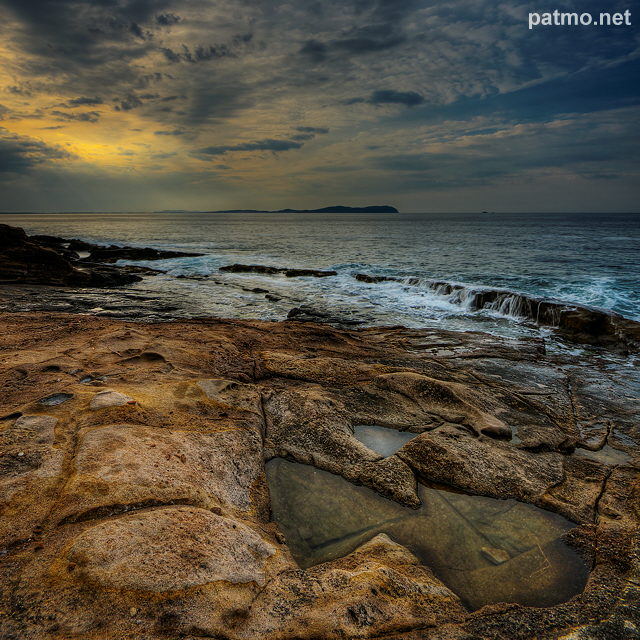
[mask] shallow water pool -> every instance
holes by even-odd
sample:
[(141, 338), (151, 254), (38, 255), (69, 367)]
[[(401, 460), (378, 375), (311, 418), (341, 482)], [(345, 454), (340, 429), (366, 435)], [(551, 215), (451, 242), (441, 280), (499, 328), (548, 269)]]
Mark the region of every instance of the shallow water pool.
[(479, 496), (472, 496), (418, 485), (423, 506), (415, 510), (386, 499), (370, 489), (353, 485), (339, 476), (306, 465), (275, 459), (266, 464), (271, 496), (272, 517), (286, 536), (288, 546), (299, 565), (304, 568), (344, 556), (379, 533), (386, 533), (397, 542), (407, 547), (473, 610), (494, 602), (514, 602), (528, 606), (550, 606), (566, 601), (583, 590), (588, 574), (587, 564), (580, 555), (563, 541), (561, 536), (576, 525), (558, 515), (514, 500), (500, 500)]

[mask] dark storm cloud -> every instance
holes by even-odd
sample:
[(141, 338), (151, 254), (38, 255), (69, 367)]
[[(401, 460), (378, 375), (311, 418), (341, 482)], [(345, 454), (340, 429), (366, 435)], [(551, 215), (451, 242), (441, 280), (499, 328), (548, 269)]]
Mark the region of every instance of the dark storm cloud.
[(174, 63), (181, 62), (196, 63), (216, 59), (236, 56), (226, 44), (219, 45), (197, 46), (192, 50), (186, 45), (182, 45), (182, 51), (174, 51), (168, 48), (160, 49), (168, 61)]
[(181, 62), (194, 63), (226, 58), (237, 58), (241, 50), (253, 40), (253, 33), (248, 32), (246, 33), (237, 33), (231, 36), (227, 43), (221, 43), (202, 45), (189, 46), (183, 43), (180, 50), (176, 50), (166, 47), (161, 47), (160, 50), (168, 61), (172, 63), (177, 63)]
[(219, 75), (214, 83), (193, 83), (187, 96), (183, 114), (179, 116), (180, 125), (192, 128), (222, 122), (246, 108), (252, 106), (254, 98), (249, 88), (243, 85), (237, 77)]
[(330, 46), (341, 52), (352, 54), (365, 54), (395, 47), (404, 43), (407, 39), (405, 35), (394, 32), (393, 28), (388, 25), (374, 25), (353, 30), (347, 37), (333, 41)]
[(329, 134), (329, 129), (322, 127), (303, 126), (299, 126), (295, 128), (296, 130), (304, 133), (325, 134)]
[[(28, 37), (23, 40), (23, 45), (33, 53), (48, 54), (52, 60), (60, 58), (74, 59), (75, 64), (96, 64), (115, 54), (122, 55), (122, 51), (108, 50), (107, 45), (148, 39), (151, 35), (144, 25), (153, 22), (158, 10), (170, 4), (168, 0), (124, 0), (120, 2), (105, 0), (88, 3), (81, 0), (31, 0), (27, 2), (20, 0), (2, 0), (6, 8), (29, 30)], [(129, 55), (135, 55), (134, 51), (129, 51)]]
[(72, 108), (80, 106), (95, 106), (103, 104), (102, 98), (97, 97), (79, 97), (68, 101), (65, 105), (68, 108)]
[(156, 15), (171, 4), (168, 0), (100, 0), (93, 2), (78, 0), (0, 0), (0, 6), (4, 7), (3, 20), (18, 27), (12, 31), (13, 46), (22, 52), (21, 69), (26, 77), (46, 78), (47, 91), (54, 85), (62, 95), (90, 96), (103, 92), (105, 85), (121, 95), (144, 83), (148, 71), (136, 63), (156, 48), (152, 30), (161, 28), (155, 21)]
[(31, 88), (27, 86), (18, 86), (15, 85), (7, 87), (7, 91), (12, 94), (21, 96), (30, 97), (33, 93)]
[(172, 13), (163, 13), (165, 14), (160, 14), (156, 16), (156, 21), (159, 25), (166, 26), (171, 26), (176, 24), (181, 21), (181, 17)]
[(159, 130), (154, 132), (154, 135), (159, 136), (181, 136), (186, 134), (186, 131), (178, 129), (173, 129), (175, 130)]
[(296, 134), (291, 135), (290, 138), (295, 141), (308, 141), (314, 139), (318, 135), (327, 134), (329, 131), (329, 129), (320, 127), (304, 126), (300, 126), (295, 128), (295, 130), (301, 132)]
[(166, 152), (164, 153), (157, 153), (152, 155), (153, 158), (158, 160), (167, 159), (175, 156), (178, 154), (175, 152)]
[(141, 94), (137, 95), (132, 93), (121, 99), (117, 99), (117, 104), (113, 107), (117, 111), (129, 111), (140, 107), (148, 100), (154, 100), (160, 97), (158, 94)]
[(129, 111), (135, 109), (143, 104), (142, 100), (133, 94), (129, 94), (127, 97), (119, 101), (120, 102), (113, 108), (118, 111)]
[[(139, 24), (135, 23), (131, 23), (128, 27), (131, 34), (142, 40), (152, 39), (153, 35), (150, 31), (145, 31)], [(121, 28), (125, 28), (128, 26), (121, 23)]]
[(74, 113), (62, 112), (54, 109), (51, 114), (55, 119), (63, 121), (75, 121), (97, 123), (100, 117), (100, 113), (93, 111), (78, 113)]
[(52, 146), (31, 138), (10, 133), (4, 129), (0, 129), (0, 173), (27, 173), (36, 166), (50, 160), (71, 158), (72, 154), (59, 147)]
[(344, 101), (343, 104), (350, 105), (360, 103), (365, 103), (373, 105), (392, 104), (400, 104), (409, 107), (414, 107), (423, 104), (425, 101), (423, 96), (415, 92), (400, 92), (392, 90), (376, 90), (368, 98), (358, 97)]
[(331, 53), (337, 56), (346, 55), (355, 55), (373, 53), (399, 46), (407, 41), (405, 34), (397, 33), (388, 25), (372, 25), (351, 30), (346, 37), (335, 39), (325, 42), (314, 39), (307, 40), (298, 52), (314, 63), (323, 62)]
[(267, 139), (258, 141), (226, 146), (211, 146), (200, 149), (195, 153), (199, 157), (217, 156), (234, 151), (266, 151), (279, 152), (302, 148), (302, 144), (293, 140), (284, 140)]
[(327, 45), (314, 39), (312, 39), (305, 42), (303, 46), (300, 48), (299, 53), (307, 58), (314, 63), (318, 63), (324, 61), (327, 55), (328, 49)]
[(321, 38), (316, 36), (308, 38), (300, 48), (298, 53), (312, 63), (316, 64), (329, 60), (336, 60), (341, 57), (374, 54), (399, 47), (409, 42), (411, 38), (407, 34), (407, 28), (415, 11), (422, 3), (415, 0), (352, 0), (352, 2), (325, 3), (317, 12), (321, 18), (341, 13), (351, 14), (350, 24), (344, 24), (338, 32), (329, 37)]

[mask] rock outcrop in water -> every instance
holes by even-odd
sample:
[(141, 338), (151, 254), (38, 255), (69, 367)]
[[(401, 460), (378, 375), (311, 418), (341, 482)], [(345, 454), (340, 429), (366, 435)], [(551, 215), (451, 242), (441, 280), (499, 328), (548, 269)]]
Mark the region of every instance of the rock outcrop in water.
[[(78, 240), (46, 235), (27, 236), (23, 229), (2, 224), (0, 228), (0, 284), (26, 284), (81, 287), (114, 287), (142, 280), (141, 275), (152, 275), (159, 272), (146, 267), (136, 266), (117, 266), (108, 264), (121, 259), (136, 260), (152, 260), (201, 255), (197, 254), (159, 250), (152, 248), (119, 247), (114, 245), (105, 247)], [(90, 253), (87, 257), (81, 258), (78, 251)]]
[(288, 268), (260, 265), (233, 264), (218, 268), (221, 272), (240, 273), (255, 273), (272, 275), (275, 274), (283, 274), (287, 277), (319, 277), (336, 276), (338, 272), (329, 270), (304, 269)]
[(86, 286), (90, 287), (117, 286), (141, 280), (141, 277), (129, 269), (112, 267), (104, 265), (85, 265), (78, 262), (78, 255), (67, 249), (52, 242), (44, 243), (30, 237), (20, 228), (0, 224), (0, 284), (40, 284), (58, 286)]
[(479, 287), (473, 287), (447, 282), (414, 277), (404, 278), (389, 276), (375, 276), (359, 273), (354, 275), (355, 280), (371, 284), (391, 281), (411, 286), (425, 287), (452, 303), (471, 311), (490, 310), (514, 318), (529, 321), (541, 326), (552, 327), (562, 338), (578, 343), (612, 348), (627, 354), (638, 351), (640, 347), (640, 323), (626, 318), (610, 311), (559, 301), (533, 297), (509, 291)]
[[(0, 430), (0, 636), (7, 640), (154, 640), (210, 637), (254, 640), (357, 638), (431, 639), (635, 638), (640, 632), (639, 378), (637, 369), (607, 356), (545, 355), (541, 341), (500, 339), (480, 334), (394, 328), (347, 331), (316, 324), (213, 320), (143, 324), (61, 314), (14, 314), (1, 315), (0, 374), (3, 390)], [(509, 601), (508, 580), (526, 580), (525, 553), (507, 557), (495, 539), (474, 562), (474, 582), (490, 590), (491, 580), (481, 580), (482, 566), (501, 568), (501, 595), (476, 612), (466, 609), (455, 590), (394, 539), (394, 529), (363, 531), (356, 547), (346, 555), (302, 570), (294, 561), (281, 531), (271, 519), (265, 462), (278, 457), (317, 467), (393, 499), (395, 507), (418, 505), (417, 477), (469, 494), (516, 499), (561, 514), (577, 524), (564, 538), (583, 555), (591, 571), (583, 592), (555, 606), (527, 607)], [(415, 433), (416, 437), (386, 459), (354, 438), (354, 425), (374, 424)], [(540, 571), (557, 571), (551, 546), (540, 540), (550, 564)]]

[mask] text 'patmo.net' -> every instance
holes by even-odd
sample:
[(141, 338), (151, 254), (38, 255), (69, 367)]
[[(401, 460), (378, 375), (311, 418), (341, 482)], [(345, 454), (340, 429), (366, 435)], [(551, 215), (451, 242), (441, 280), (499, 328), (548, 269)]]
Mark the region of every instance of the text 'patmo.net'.
[(532, 12), (528, 14), (529, 29), (541, 26), (545, 27), (554, 26), (631, 26), (631, 11), (618, 12), (612, 13), (602, 12), (598, 14), (570, 12), (563, 12), (555, 10), (551, 12)]

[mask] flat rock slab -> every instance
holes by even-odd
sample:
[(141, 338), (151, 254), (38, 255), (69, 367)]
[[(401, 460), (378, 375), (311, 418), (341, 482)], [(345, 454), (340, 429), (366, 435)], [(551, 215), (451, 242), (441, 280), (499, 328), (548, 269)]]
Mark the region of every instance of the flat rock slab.
[(257, 413), (261, 411), (261, 401), (260, 394), (254, 385), (243, 384), (236, 381), (223, 379), (209, 379), (205, 380), (201, 380), (197, 383), (199, 388), (204, 392), (209, 399), (217, 403), (242, 410)]
[(77, 575), (82, 579), (111, 588), (157, 592), (175, 591), (218, 581), (237, 583), (254, 582), (261, 586), (265, 581), (265, 562), (277, 551), (254, 531), (240, 522), (214, 514), (206, 510), (189, 507), (166, 507), (127, 515), (115, 520), (100, 524), (84, 532), (76, 539), (67, 555), (68, 561), (78, 566)]
[(154, 428), (136, 425), (117, 425), (89, 430), (81, 436), (74, 464), (74, 472), (61, 497), (60, 515), (67, 521), (116, 513), (136, 504), (164, 504), (172, 502), (183, 502), (202, 507), (221, 507), (228, 510), (247, 511), (253, 507), (252, 488), (263, 472), (260, 434), (253, 430), (239, 428), (210, 433), (204, 433)]
[(54, 430), (57, 423), (58, 419), (52, 416), (42, 415), (23, 415), (16, 419), (14, 423), (8, 428), (0, 432), (0, 442), (5, 446), (19, 446), (22, 444), (29, 447), (37, 445), (52, 445), (54, 440)]
[(25, 415), (17, 419), (0, 433), (0, 547), (28, 538), (35, 527), (42, 522), (53, 505), (57, 488), (62, 480), (64, 453), (62, 449), (54, 446), (55, 428), (58, 421), (55, 417), (44, 415)]

